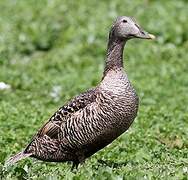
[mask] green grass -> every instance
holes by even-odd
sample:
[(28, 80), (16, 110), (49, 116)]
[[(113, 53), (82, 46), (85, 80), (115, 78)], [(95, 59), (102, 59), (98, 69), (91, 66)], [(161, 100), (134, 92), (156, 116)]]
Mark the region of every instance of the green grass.
[[(164, 0), (149, 0), (139, 1), (119, 0), (87, 1), (81, 0), (77, 1), (47, 0), (1, 0), (0, 6), (0, 80), (12, 86), (10, 90), (0, 90), (0, 175), (2, 179), (45, 179), (54, 180), (63, 178), (68, 179), (170, 179), (188, 179), (188, 95), (187, 91), (188, 85), (187, 71), (188, 63), (188, 30), (187, 1)], [(24, 148), (38, 129), (53, 113), (59, 107), (72, 97), (99, 83), (102, 74), (108, 34), (113, 19), (119, 15), (125, 15), (134, 16), (143, 28), (157, 36), (157, 41), (133, 40), (127, 43), (124, 58), (125, 68), (140, 98), (140, 107), (138, 116), (130, 129), (109, 146), (88, 159), (84, 165), (75, 173), (70, 170), (71, 165), (64, 163), (46, 163), (30, 159), (24, 160), (7, 169), (3, 168), (4, 162), (8, 157)]]

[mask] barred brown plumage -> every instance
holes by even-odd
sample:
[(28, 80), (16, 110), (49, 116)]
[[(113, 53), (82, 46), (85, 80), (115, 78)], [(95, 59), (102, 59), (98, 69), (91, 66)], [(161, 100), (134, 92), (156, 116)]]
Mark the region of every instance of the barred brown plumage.
[(127, 76), (123, 68), (123, 51), (125, 43), (132, 38), (152, 39), (154, 36), (149, 34), (141, 29), (130, 17), (122, 16), (115, 21), (110, 31), (105, 68), (103, 77), (100, 83), (96, 87), (85, 92), (74, 98), (64, 106), (60, 107), (43, 127), (38, 132), (33, 138), (29, 145), (21, 152), (11, 158), (7, 162), (7, 164), (12, 164), (26, 157), (33, 157), (45, 161), (63, 162), (68, 161), (73, 161), (73, 166), (78, 166), (78, 164), (84, 162), (84, 160), (109, 144), (129, 128), (137, 114), (139, 100), (134, 89), (129, 81)]

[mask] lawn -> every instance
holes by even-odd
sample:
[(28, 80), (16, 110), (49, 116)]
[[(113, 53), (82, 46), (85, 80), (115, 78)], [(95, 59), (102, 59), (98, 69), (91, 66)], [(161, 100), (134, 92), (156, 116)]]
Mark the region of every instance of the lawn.
[[(116, 0), (89, 1), (83, 0), (76, 1), (54, 0), (0, 0), (0, 80), (11, 87), (0, 91), (0, 179), (47, 179), (51, 180), (64, 179), (133, 179), (188, 179), (188, 58), (188, 13), (188, 2), (181, 0), (146, 0), (142, 1)], [(103, 71), (108, 32), (113, 20), (120, 15), (134, 16), (142, 27), (157, 37), (156, 41), (133, 40), (127, 43), (124, 55), (124, 62), (127, 73), (140, 98), (140, 106), (138, 115), (130, 129), (110, 145), (87, 160), (84, 165), (80, 166), (77, 172), (71, 172), (71, 163), (47, 163), (31, 159), (23, 160), (11, 167), (5, 168), (3, 166), (6, 159), (26, 146), (32, 137), (41, 126), (56, 110), (72, 97), (99, 83)]]

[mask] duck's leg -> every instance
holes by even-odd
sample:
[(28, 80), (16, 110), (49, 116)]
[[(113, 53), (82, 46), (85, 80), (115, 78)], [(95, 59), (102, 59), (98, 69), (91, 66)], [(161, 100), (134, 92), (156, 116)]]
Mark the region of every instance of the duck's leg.
[(83, 164), (85, 161), (85, 157), (83, 153), (79, 152), (76, 153), (78, 159), (75, 161), (73, 161), (73, 165), (72, 166), (71, 171), (73, 171), (73, 169), (77, 169), (79, 164)]
[(73, 170), (78, 168), (79, 162), (80, 161), (73, 161), (72, 168), (71, 166), (71, 171), (73, 171)]

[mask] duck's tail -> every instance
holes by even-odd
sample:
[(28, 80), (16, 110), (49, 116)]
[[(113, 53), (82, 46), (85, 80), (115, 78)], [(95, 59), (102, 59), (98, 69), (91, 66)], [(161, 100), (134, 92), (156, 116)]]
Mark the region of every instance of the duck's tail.
[(5, 162), (5, 166), (9, 166), (12, 165), (18, 161), (28, 157), (32, 155), (32, 153), (26, 153), (23, 151), (22, 151), (17, 154), (11, 157)]

